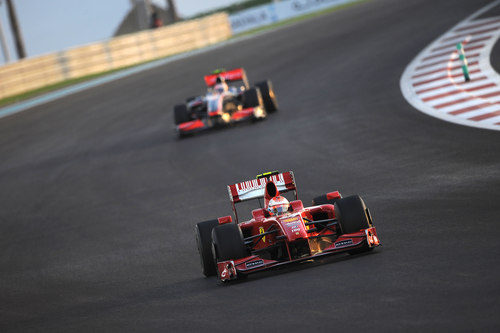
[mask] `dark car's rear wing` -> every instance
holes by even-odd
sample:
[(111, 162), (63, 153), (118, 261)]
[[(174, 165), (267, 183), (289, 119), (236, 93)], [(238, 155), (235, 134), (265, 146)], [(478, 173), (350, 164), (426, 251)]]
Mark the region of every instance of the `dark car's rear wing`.
[(297, 188), (295, 182), (293, 171), (287, 171), (289, 172), (279, 173), (275, 172), (261, 175), (256, 179), (246, 181), (238, 183), (232, 185), (228, 185), (228, 189), (230, 201), (231, 201), (236, 220), (238, 223), (238, 218), (235, 204), (237, 203), (254, 199), (259, 199), (264, 198), (265, 186), (268, 181), (273, 181), (280, 193), (285, 193), (291, 191), (295, 191), (295, 196), (297, 199)]

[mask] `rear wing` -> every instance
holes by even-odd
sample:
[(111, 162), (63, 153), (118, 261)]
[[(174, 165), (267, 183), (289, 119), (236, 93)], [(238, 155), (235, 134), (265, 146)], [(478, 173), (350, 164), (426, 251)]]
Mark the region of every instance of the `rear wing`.
[(249, 83), (247, 78), (246, 71), (242, 68), (238, 68), (228, 71), (223, 71), (213, 74), (207, 75), (204, 77), (207, 87), (211, 87), (215, 85), (217, 77), (221, 76), (222, 77), (227, 81), (225, 82), (243, 81), (246, 88), (248, 89), (249, 87)]
[(257, 176), (257, 179), (248, 180), (245, 182), (228, 185), (227, 189), (229, 193), (229, 199), (233, 208), (234, 216), (236, 219), (236, 223), (239, 223), (238, 218), (238, 212), (235, 205), (236, 203), (254, 199), (259, 199), (264, 198), (266, 185), (269, 180), (273, 181), (280, 194), (295, 190), (295, 199), (297, 199), (297, 187), (295, 184), (295, 178), (292, 171), (289, 171), (281, 173), (275, 171), (262, 174)]
[(264, 198), (265, 186), (269, 178), (274, 182), (279, 192), (283, 193), (296, 190), (296, 186), (293, 172), (291, 171), (281, 173), (274, 173), (268, 177), (264, 177), (230, 185), (228, 185), (228, 190), (231, 203), (236, 203), (259, 198)]
[(267, 173), (260, 175), (255, 179), (231, 185), (228, 185), (229, 196), (236, 219), (236, 223), (239, 223), (238, 216), (235, 204), (241, 202), (254, 199), (259, 199), (264, 198), (265, 192), (265, 187), (268, 179), (274, 182), (280, 194), (295, 190), (295, 196), (297, 199), (297, 190), (295, 182), (294, 175), (292, 171), (282, 173), (276, 172)]

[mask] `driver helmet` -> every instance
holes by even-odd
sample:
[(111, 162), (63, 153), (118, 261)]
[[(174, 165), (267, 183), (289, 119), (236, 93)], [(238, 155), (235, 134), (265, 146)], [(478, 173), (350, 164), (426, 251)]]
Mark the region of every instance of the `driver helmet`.
[(221, 94), (227, 91), (228, 91), (228, 86), (225, 81), (225, 80), (222, 76), (218, 76), (216, 79), (216, 83), (214, 86), (214, 91)]
[(284, 197), (280, 196), (276, 196), (269, 201), (268, 206), (268, 210), (271, 216), (275, 215), (278, 216), (285, 214), (288, 210), (289, 206), (289, 201)]

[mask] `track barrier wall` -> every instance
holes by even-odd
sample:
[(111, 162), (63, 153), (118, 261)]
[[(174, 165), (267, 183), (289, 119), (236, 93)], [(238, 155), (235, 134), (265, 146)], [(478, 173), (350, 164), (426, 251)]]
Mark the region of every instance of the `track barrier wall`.
[(234, 34), (240, 33), (271, 24), (314, 12), (341, 5), (354, 2), (360, 0), (284, 0), (255, 7), (230, 15), (231, 26)]
[(217, 13), (212, 15), (198, 19), (182, 22), (152, 30), (148, 30), (117, 37), (106, 41), (91, 44), (37, 57), (26, 59), (0, 67), (0, 99), (71, 79), (77, 78), (125, 67), (179, 53), (204, 47), (227, 39), (232, 36), (228, 15), (224, 13)]

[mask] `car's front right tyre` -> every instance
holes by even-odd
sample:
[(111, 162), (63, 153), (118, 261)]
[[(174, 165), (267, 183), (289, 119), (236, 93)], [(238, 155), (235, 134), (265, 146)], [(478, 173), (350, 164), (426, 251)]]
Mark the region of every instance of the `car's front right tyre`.
[(231, 223), (223, 224), (216, 227), (212, 231), (212, 239), (213, 245), (212, 249), (214, 258), (219, 261), (240, 259), (249, 256), (250, 254), (245, 244), (241, 230), (238, 225)]
[(208, 277), (216, 275), (216, 268), (214, 260), (212, 253), (212, 230), (219, 224), (217, 219), (198, 223), (195, 227), (195, 236), (198, 250), (200, 257), (201, 265), (203, 274)]

